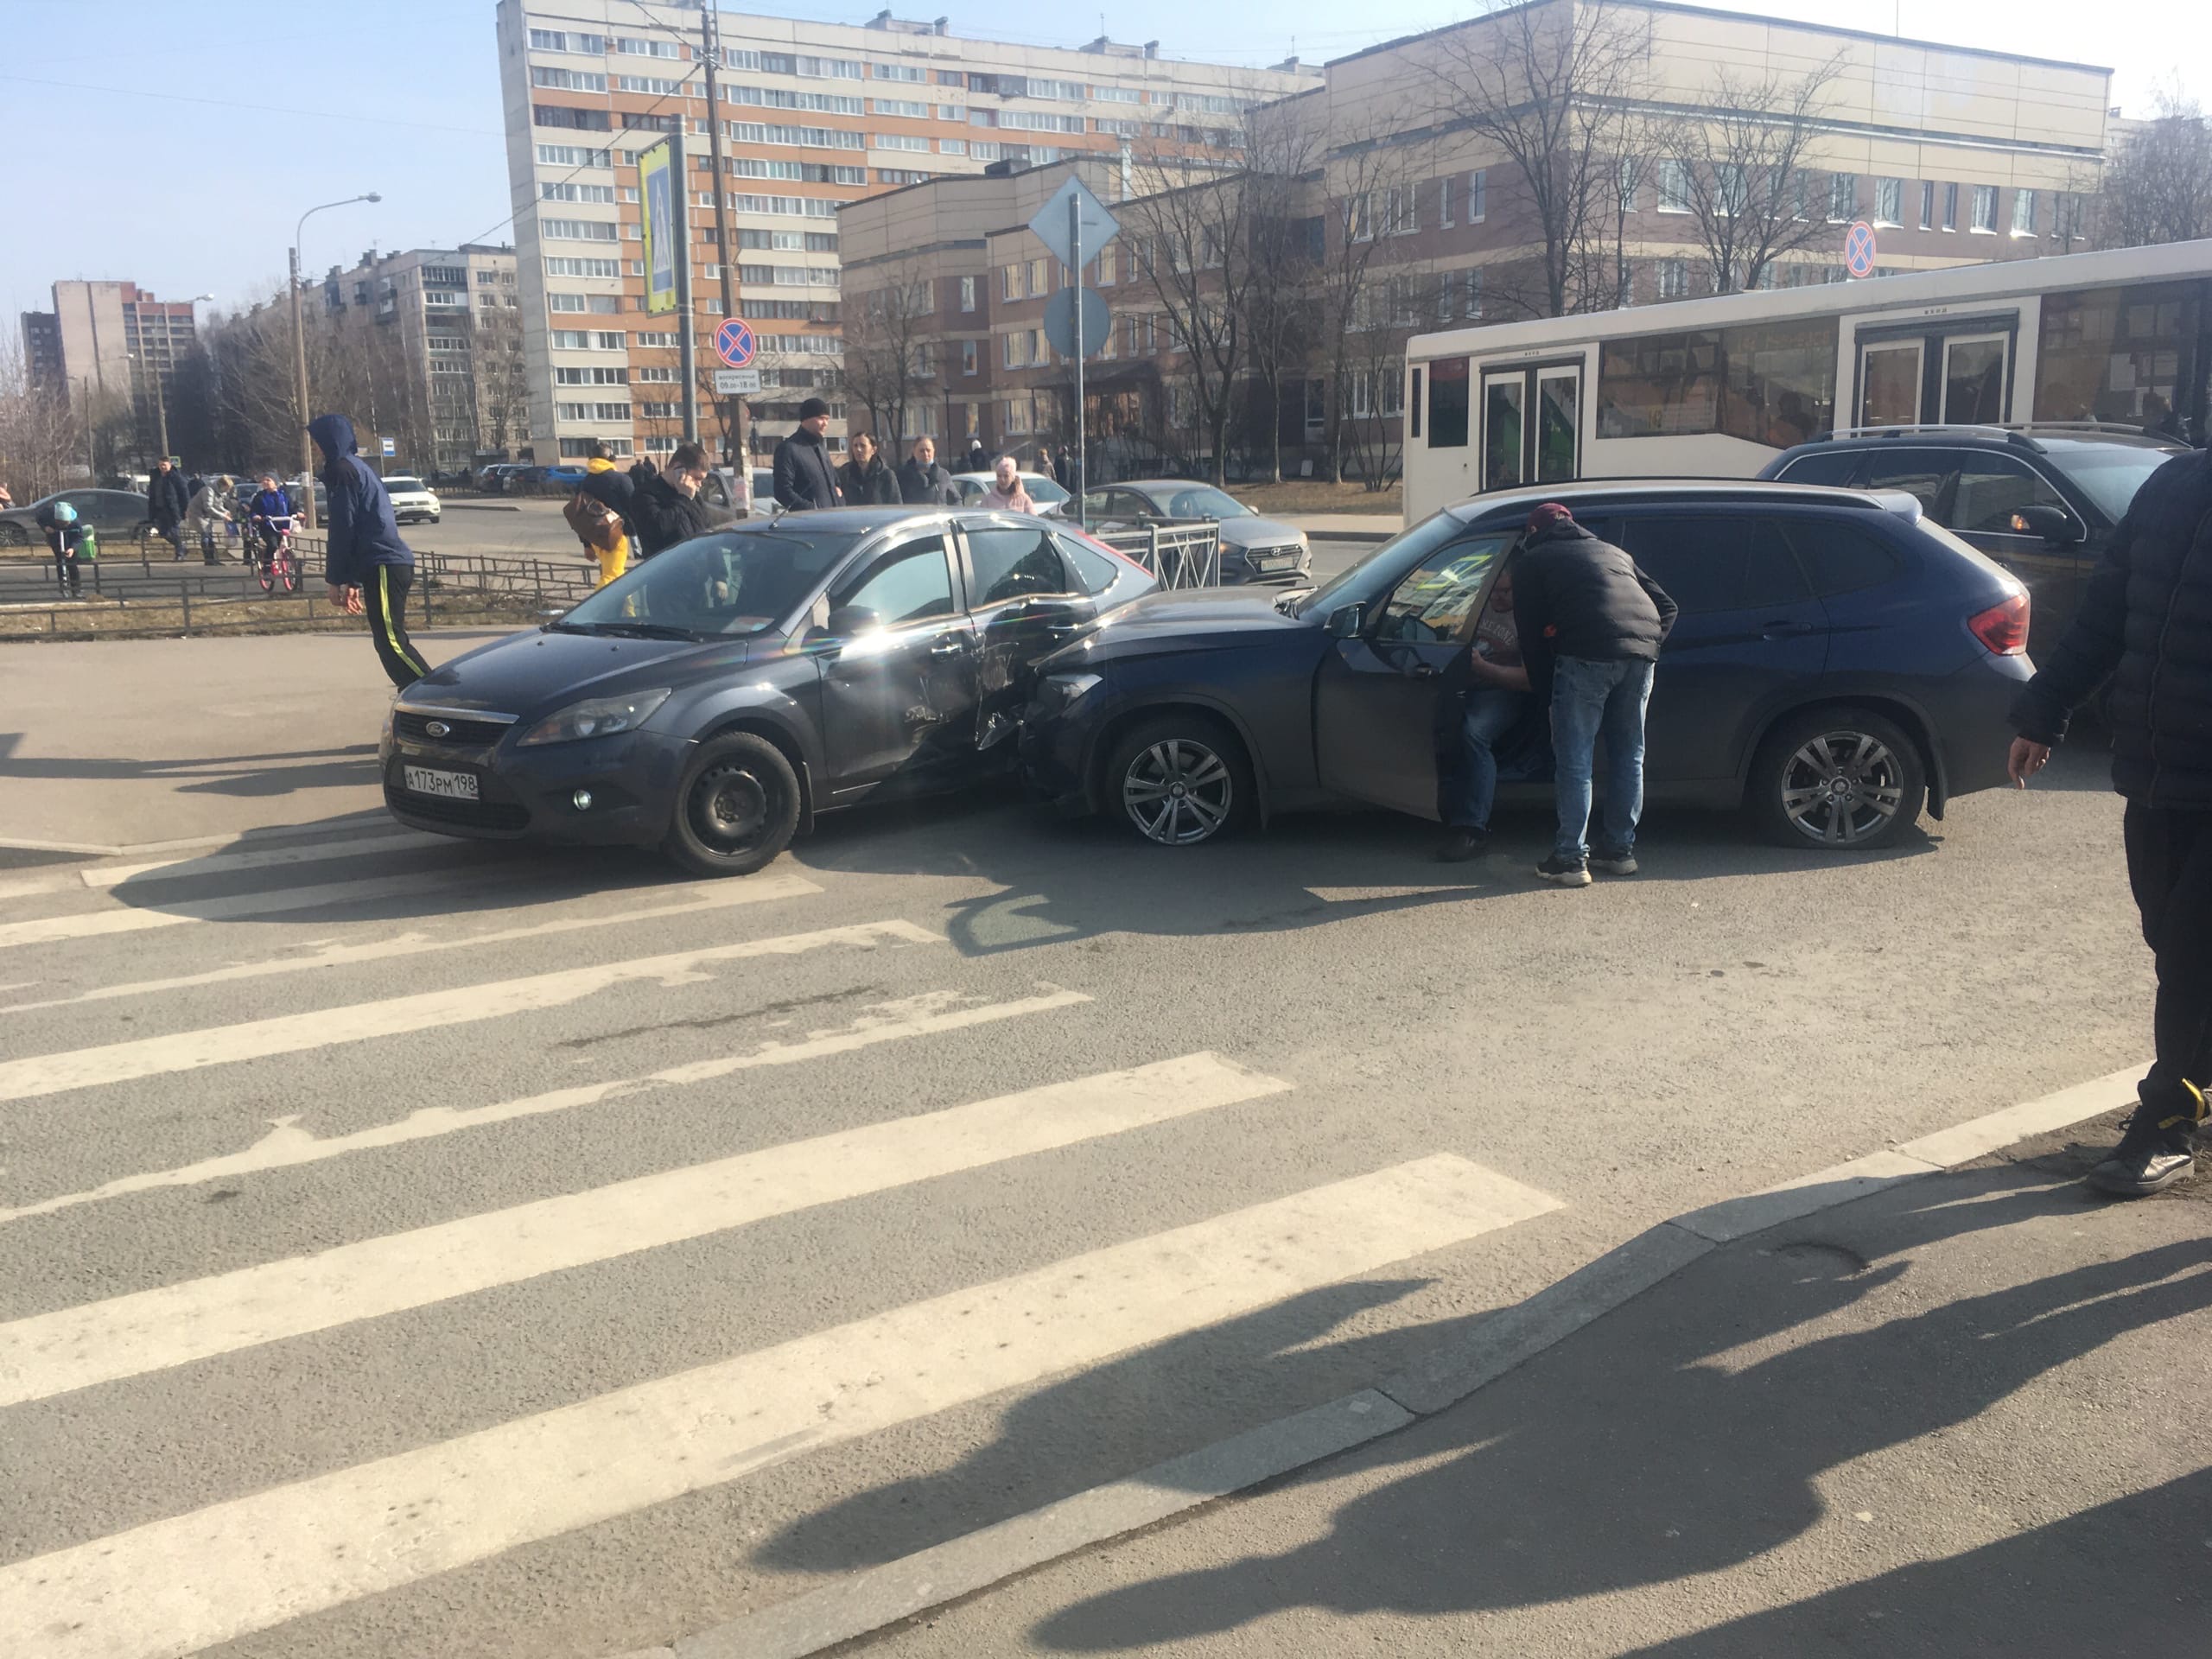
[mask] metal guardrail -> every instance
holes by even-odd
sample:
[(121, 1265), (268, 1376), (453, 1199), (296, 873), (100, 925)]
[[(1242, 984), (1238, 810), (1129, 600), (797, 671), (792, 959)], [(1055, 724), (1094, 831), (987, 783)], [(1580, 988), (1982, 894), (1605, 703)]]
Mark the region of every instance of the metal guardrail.
[(1174, 589), (1217, 586), (1220, 582), (1218, 521), (1206, 520), (1156, 524), (1136, 529), (1085, 532), (1143, 566), (1159, 580), (1163, 588)]

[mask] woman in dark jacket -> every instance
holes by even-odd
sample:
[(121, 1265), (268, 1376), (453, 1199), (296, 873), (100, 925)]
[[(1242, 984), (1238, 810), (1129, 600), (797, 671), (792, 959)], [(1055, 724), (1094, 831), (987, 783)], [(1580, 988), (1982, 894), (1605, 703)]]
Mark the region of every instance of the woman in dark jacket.
[(636, 557), (648, 558), (681, 542), (707, 532), (715, 522), (706, 505), (696, 497), (710, 466), (702, 447), (689, 442), (674, 450), (665, 468), (640, 475), (641, 469), (633, 469), (634, 489), (628, 514), (637, 541)]
[(877, 451), (872, 438), (864, 433), (853, 435), (849, 445), (852, 458), (837, 469), (837, 480), (845, 505), (899, 505), (901, 498), (897, 474)]

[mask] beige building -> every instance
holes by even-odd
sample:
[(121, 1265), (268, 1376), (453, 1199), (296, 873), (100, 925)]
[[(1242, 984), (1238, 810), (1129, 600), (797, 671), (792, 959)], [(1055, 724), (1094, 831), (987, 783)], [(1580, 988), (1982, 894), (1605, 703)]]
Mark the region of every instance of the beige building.
[[(721, 303), (720, 264), (713, 244), (715, 191), (726, 197), (738, 308), (759, 340), (763, 391), (752, 404), (756, 445), (791, 430), (800, 400), (817, 391), (836, 395), (842, 353), (841, 207), (928, 179), (977, 175), (996, 162), (1034, 166), (1136, 143), (1198, 142), (1236, 124), (1248, 107), (1317, 82), (1310, 70), (1250, 71), (1163, 59), (1150, 47), (1037, 48), (957, 36), (947, 22), (912, 22), (883, 13), (861, 27), (720, 13), (721, 108), (707, 109), (696, 10), (625, 0), (499, 0), (498, 29), (535, 459), (574, 458), (596, 437), (651, 452), (674, 447), (681, 404), (676, 321), (640, 311), (644, 287), (636, 157), (669, 131), (685, 136), (699, 367), (709, 370)], [(726, 176), (709, 178), (709, 121), (722, 123)], [(568, 397), (567, 371), (594, 375), (595, 396)], [(702, 397), (704, 436), (716, 435), (714, 400)]]
[(130, 282), (68, 280), (53, 283), (53, 312), (22, 314), (22, 325), (28, 361), (35, 383), (63, 386), (85, 411), (108, 406), (115, 399), (128, 399), (137, 414), (143, 447), (150, 456), (158, 441), (162, 414), (174, 390), (176, 367), (194, 346), (196, 336), (194, 308), (190, 302), (164, 302)]

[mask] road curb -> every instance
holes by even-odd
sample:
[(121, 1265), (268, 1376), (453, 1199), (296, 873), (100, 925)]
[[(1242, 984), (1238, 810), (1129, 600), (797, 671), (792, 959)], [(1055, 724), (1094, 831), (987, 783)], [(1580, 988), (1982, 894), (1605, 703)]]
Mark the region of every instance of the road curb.
[(1729, 1243), (1971, 1161), (1997, 1149), (2100, 1116), (2133, 1099), (2140, 1064), (1738, 1198), (1721, 1201), (1662, 1222), (1522, 1301), (1484, 1318), (1465, 1337), (1433, 1350), (1368, 1389), (1255, 1427), (1168, 1461), (887, 1563), (843, 1575), (811, 1592), (661, 1647), (630, 1650), (620, 1659), (805, 1659), (1058, 1559), (1319, 1463), (1446, 1409)]

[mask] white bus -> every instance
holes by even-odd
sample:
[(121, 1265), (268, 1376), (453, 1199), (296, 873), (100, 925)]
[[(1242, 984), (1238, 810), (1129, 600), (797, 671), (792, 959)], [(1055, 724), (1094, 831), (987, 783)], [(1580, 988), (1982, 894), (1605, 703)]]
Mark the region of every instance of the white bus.
[(1405, 522), (1480, 492), (1581, 477), (1754, 476), (1783, 448), (1841, 428), (2068, 421), (2115, 423), (2204, 436), (2212, 376), (2212, 240), (2025, 259), (1810, 287), (1753, 291), (1655, 306), (1460, 329), (1415, 337), (1406, 348)]

